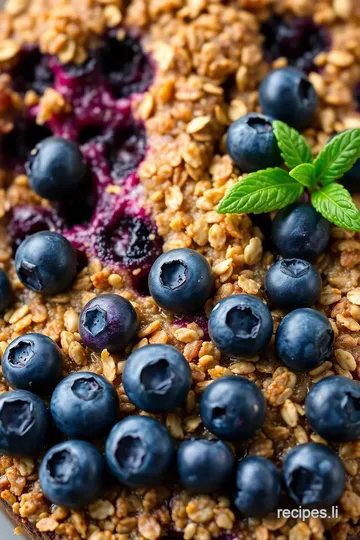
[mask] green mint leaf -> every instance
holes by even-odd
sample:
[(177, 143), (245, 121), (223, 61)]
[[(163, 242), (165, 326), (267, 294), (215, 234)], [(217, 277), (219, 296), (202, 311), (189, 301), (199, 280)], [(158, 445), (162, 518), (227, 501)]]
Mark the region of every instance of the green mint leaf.
[(324, 216), (329, 221), (341, 227), (354, 231), (360, 231), (360, 213), (353, 202), (350, 194), (341, 184), (335, 183), (329, 183), (321, 188), (320, 190), (313, 193), (311, 201), (316, 210)]
[(282, 169), (278, 168), (271, 168), (251, 173), (234, 185), (220, 202), (217, 208), (217, 212), (222, 214), (229, 213), (252, 213), (257, 214), (280, 209), (295, 201), (300, 196), (303, 191), (303, 186), (289, 176), (289, 174)]
[(325, 184), (341, 178), (354, 164), (360, 156), (360, 129), (351, 129), (340, 134), (333, 138), (321, 151), (315, 160), (314, 164), (316, 171), (316, 177), (321, 183)]
[(273, 124), (274, 133), (283, 158), (286, 165), (291, 169), (303, 163), (311, 163), (313, 159), (310, 147), (305, 138), (297, 131), (286, 124), (278, 120), (274, 120), (272, 126)]
[(304, 163), (299, 165), (290, 171), (289, 175), (297, 181), (303, 185), (310, 188), (315, 187), (316, 183), (315, 168), (312, 164), (308, 163)]

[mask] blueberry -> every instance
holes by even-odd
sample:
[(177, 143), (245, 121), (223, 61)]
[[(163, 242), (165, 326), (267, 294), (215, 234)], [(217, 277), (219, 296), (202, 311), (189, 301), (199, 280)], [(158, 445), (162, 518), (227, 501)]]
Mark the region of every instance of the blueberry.
[(292, 67), (284, 67), (270, 72), (263, 80), (260, 86), (259, 93), (259, 101), (264, 114), (273, 116), (277, 119), (282, 121), (297, 129), (303, 129), (309, 126), (312, 121), (317, 107), (318, 99), (314, 87), (302, 71)]
[(77, 259), (75, 251), (69, 241), (61, 235), (55, 232), (41, 231), (30, 236), (22, 242), (16, 253), (15, 260), (16, 271), (19, 278), (25, 287), (34, 291), (47, 295), (53, 295), (64, 291), (70, 286), (76, 275), (77, 267)]
[(119, 402), (115, 388), (103, 377), (94, 373), (80, 371), (70, 375), (61, 381), (54, 390), (50, 405), (50, 411), (53, 419), (58, 429), (70, 437), (80, 439), (95, 438), (106, 434), (116, 422), (119, 410)]
[(181, 248), (169, 251), (163, 254), (156, 260), (151, 269), (149, 276), (149, 287), (151, 295), (155, 300), (159, 306), (171, 312), (180, 313), (191, 313), (202, 309), (204, 304), (211, 294), (213, 289), (214, 281), (210, 267), (205, 257), (193, 250), (185, 248)]
[(305, 405), (306, 416), (312, 428), (322, 437), (327, 440), (341, 442), (353, 441), (360, 436), (360, 387), (359, 383), (342, 376), (327, 377), (312, 386), (306, 398)]
[(238, 168), (243, 172), (251, 172), (278, 165), (283, 161), (281, 157), (276, 138), (273, 131), (272, 124), (273, 118), (257, 113), (251, 113), (233, 122), (229, 129), (227, 137), (227, 149), (230, 156)]
[(265, 277), (265, 290), (267, 295), (274, 307), (286, 310), (291, 310), (303, 307), (308, 307), (316, 303), (320, 297), (321, 287), (321, 278), (315, 267), (305, 260), (292, 258), (280, 260), (271, 266)]
[(298, 257), (308, 260), (312, 260), (322, 253), (326, 248), (329, 242), (330, 236), (330, 224), (316, 211), (312, 205), (304, 203), (294, 203), (277, 212), (272, 224), (272, 237), (275, 247), (282, 256), (287, 258)]
[(160, 483), (169, 466), (173, 456), (173, 442), (166, 428), (153, 418), (142, 416), (133, 416), (124, 419), (114, 426), (106, 441), (106, 458), (113, 475), (122, 483), (133, 488), (148, 487)]
[(192, 378), (192, 373), (188, 363), (182, 354), (175, 348), (168, 345), (154, 345), (142, 347), (131, 354), (126, 361), (122, 379), (125, 391), (131, 402), (135, 404), (138, 408), (150, 412), (161, 412), (170, 410), (182, 404), (191, 386)]
[(289, 451), (286, 455), (283, 464), (283, 475), (288, 493), (293, 500), (299, 505), (317, 507), (321, 507), (333, 504), (340, 498), (344, 490), (345, 478), (345, 470), (342, 461), (334, 451), (322, 444), (312, 442), (297, 446)]
[(41, 488), (46, 497), (54, 504), (71, 508), (77, 508), (85, 506), (97, 498), (101, 493), (103, 487), (105, 470), (105, 460), (101, 454), (94, 445), (84, 441), (74, 440), (69, 440), (52, 447), (46, 454), (41, 463), (39, 475)]
[(15, 390), (1, 394), (0, 399), (0, 453), (14, 457), (37, 456), (46, 442), (46, 438), (48, 426), (48, 411), (42, 400), (37, 396), (25, 390)]
[(210, 315), (209, 322), (209, 333), (212, 340), (217, 347), (224, 353), (230, 356), (238, 357), (255, 355), (269, 343), (273, 332), (273, 324), (270, 312), (266, 305), (258, 298), (254, 296), (245, 294), (239, 294), (230, 296), (222, 300), (215, 306)]
[(0, 268), (0, 312), (2, 312), (9, 307), (13, 299), (13, 293), (10, 281), (6, 273)]
[(220, 439), (232, 440), (236, 441), (250, 438), (253, 434), (260, 429), (264, 422), (265, 414), (265, 401), (261, 392), (254, 383), (244, 378), (236, 376), (226, 376), (217, 380), (207, 387), (202, 395), (200, 403), (200, 415), (206, 428)]
[(132, 340), (136, 334), (138, 326), (138, 318), (135, 310), (129, 301), (116, 294), (103, 294), (89, 301), (81, 312), (80, 319), (79, 330), (82, 338), (86, 346), (95, 351), (99, 351), (106, 349), (110, 352), (122, 351)]
[(236, 474), (236, 489), (234, 495), (234, 503), (236, 507), (241, 513), (247, 517), (261, 517), (266, 515), (275, 510), (279, 502), (282, 486), (281, 475), (271, 461), (261, 456), (249, 456), (239, 461)]
[(42, 197), (55, 201), (66, 199), (73, 196), (81, 185), (86, 173), (86, 166), (83, 157), (77, 144), (69, 140), (56, 136), (43, 139), (34, 149), (31, 153), (30, 158), (27, 164), (27, 172), (31, 188)]
[(334, 332), (328, 318), (320, 312), (310, 308), (302, 308), (293, 311), (284, 317), (279, 326), (276, 333), (276, 351), (279, 358), (290, 370), (301, 372), (307, 372), (321, 365), (331, 357), (333, 349)]
[(177, 464), (180, 482), (186, 489), (203, 493), (209, 493), (220, 490), (230, 477), (234, 468), (234, 458), (232, 453), (226, 444), (220, 441), (205, 439), (193, 439), (182, 442), (178, 450), (177, 457)]
[(48, 394), (55, 386), (61, 377), (62, 365), (62, 356), (60, 350), (53, 340), (46, 336), (38, 333), (30, 333), (19, 337), (12, 341), (5, 351), (2, 362), (3, 375), (10, 386), (14, 388), (29, 390), (37, 394)]

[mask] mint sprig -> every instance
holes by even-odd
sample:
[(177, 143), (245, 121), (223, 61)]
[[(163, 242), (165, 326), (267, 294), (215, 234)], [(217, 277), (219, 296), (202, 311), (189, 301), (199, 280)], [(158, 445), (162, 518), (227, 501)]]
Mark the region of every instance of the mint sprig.
[(314, 160), (309, 145), (303, 136), (285, 123), (275, 120), (273, 124), (274, 133), (284, 161), (290, 172), (280, 168), (270, 168), (251, 173), (231, 187), (216, 209), (220, 214), (231, 213), (263, 213), (280, 209), (297, 200), (305, 188), (311, 193), (311, 201), (314, 207), (330, 222), (353, 231), (360, 231), (360, 213), (353, 202), (350, 193), (340, 184), (334, 182), (340, 178), (349, 170), (360, 157), (360, 129), (349, 130), (336, 136), (325, 146)]

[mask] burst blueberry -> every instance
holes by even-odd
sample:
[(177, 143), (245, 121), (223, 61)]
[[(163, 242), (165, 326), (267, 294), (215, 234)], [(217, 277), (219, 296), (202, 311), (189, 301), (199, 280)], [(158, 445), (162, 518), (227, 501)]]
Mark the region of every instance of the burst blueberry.
[(0, 312), (2, 312), (9, 307), (13, 299), (13, 293), (10, 281), (7, 275), (4, 270), (0, 269)]

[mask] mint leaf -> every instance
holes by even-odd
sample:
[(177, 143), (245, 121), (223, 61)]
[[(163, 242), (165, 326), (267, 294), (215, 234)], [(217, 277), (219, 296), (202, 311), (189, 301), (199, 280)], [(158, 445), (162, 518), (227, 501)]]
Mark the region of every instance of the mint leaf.
[(303, 185), (310, 188), (315, 187), (316, 183), (315, 168), (312, 164), (308, 163), (304, 163), (299, 165), (290, 171), (289, 175), (297, 181)]
[(354, 231), (360, 231), (360, 213), (353, 202), (350, 194), (341, 184), (335, 183), (329, 183), (321, 188), (319, 191), (313, 193), (311, 201), (316, 210), (322, 214), (327, 220), (341, 227)]
[(289, 174), (282, 169), (278, 168), (270, 168), (252, 173), (235, 184), (220, 202), (217, 208), (217, 212), (222, 214), (229, 213), (252, 213), (256, 214), (280, 209), (293, 202), (300, 196), (303, 191), (303, 186), (289, 176)]
[(351, 129), (334, 137), (321, 151), (315, 160), (314, 164), (316, 171), (316, 177), (321, 183), (326, 184), (342, 177), (354, 164), (360, 156), (360, 129)]
[(310, 147), (304, 137), (297, 131), (286, 124), (278, 120), (274, 120), (272, 125), (274, 130), (274, 133), (281, 151), (281, 155), (283, 158), (286, 165), (291, 169), (303, 163), (311, 163), (313, 159)]

